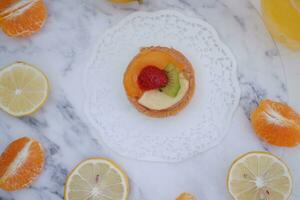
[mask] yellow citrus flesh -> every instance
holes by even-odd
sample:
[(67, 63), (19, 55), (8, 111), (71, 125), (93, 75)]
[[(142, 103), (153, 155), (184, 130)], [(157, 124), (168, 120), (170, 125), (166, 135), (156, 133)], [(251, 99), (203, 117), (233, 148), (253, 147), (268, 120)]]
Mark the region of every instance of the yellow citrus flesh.
[(44, 104), (48, 97), (49, 90), (49, 86), (48, 81), (46, 77), (41, 71), (34, 67), (28, 64), (21, 62), (16, 62), (0, 71), (0, 108), (12, 115), (19, 117), (28, 115), (36, 111)]
[(81, 199), (92, 200), (128, 200), (129, 188), (128, 177), (114, 162), (107, 159), (101, 158), (94, 158), (83, 161), (69, 174), (65, 186), (65, 193), (64, 200), (77, 200)]
[(280, 159), (269, 153), (265, 152), (250, 152), (243, 155), (236, 160), (232, 165), (229, 171), (227, 179), (227, 187), (229, 192), (235, 200), (287, 200), (292, 192), (292, 178), (289, 170), (287, 166)]
[(263, 16), (266, 24), (273, 37), (278, 41), (282, 43), (288, 47), (294, 50), (300, 50), (300, 25), (299, 27), (300, 21), (300, 0), (263, 0), (261, 1)]

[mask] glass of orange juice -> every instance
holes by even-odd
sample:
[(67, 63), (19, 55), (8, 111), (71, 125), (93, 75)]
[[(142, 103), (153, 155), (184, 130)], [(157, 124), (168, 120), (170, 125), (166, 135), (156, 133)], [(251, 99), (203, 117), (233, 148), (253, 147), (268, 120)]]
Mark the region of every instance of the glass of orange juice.
[(267, 27), (271, 33), (274, 39), (290, 48), (294, 50), (300, 51), (300, 0), (261, 0), (261, 4), (263, 17)]

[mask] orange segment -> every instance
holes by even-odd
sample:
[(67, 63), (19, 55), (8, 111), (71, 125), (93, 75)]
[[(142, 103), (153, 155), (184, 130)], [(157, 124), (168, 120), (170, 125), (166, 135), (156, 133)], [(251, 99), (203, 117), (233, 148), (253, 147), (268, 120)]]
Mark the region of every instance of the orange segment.
[(25, 137), (16, 140), (9, 144), (5, 150), (0, 157), (0, 188), (7, 191), (13, 191), (24, 188), (30, 185), (37, 176), (41, 173), (44, 163), (44, 153), (42, 148), (39, 142), (34, 140), (30, 138)]
[(127, 92), (128, 96), (133, 97), (138, 97), (142, 96), (143, 92), (139, 87), (137, 83), (138, 76), (140, 72), (144, 67), (149, 66), (155, 66), (161, 69), (164, 69), (168, 64), (172, 64), (178, 68), (179, 70), (183, 70), (184, 68), (184, 63), (179, 60), (178, 60), (167, 53), (158, 49), (146, 48), (145, 48), (141, 50), (141, 51), (133, 60), (130, 64), (127, 70), (126, 75), (124, 78), (124, 85)]
[(0, 4), (0, 26), (4, 32), (9, 36), (14, 37), (24, 37), (29, 36), (37, 32), (41, 29), (44, 24), (47, 17), (47, 10), (45, 4), (43, 0), (4, 0)]
[(186, 193), (182, 193), (175, 199), (178, 200), (196, 200), (196, 199), (192, 194)]
[(300, 142), (300, 117), (292, 108), (285, 104), (276, 102), (269, 100), (264, 100), (260, 102), (260, 103), (257, 109), (252, 113), (251, 118), (252, 125), (257, 135), (264, 140), (269, 143), (278, 146), (283, 146), (292, 147), (298, 145)]

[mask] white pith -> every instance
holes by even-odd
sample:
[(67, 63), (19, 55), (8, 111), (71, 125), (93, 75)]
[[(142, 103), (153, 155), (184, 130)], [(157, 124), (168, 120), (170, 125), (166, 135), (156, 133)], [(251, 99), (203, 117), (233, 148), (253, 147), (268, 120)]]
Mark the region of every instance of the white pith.
[(14, 174), (18, 169), (19, 168), (23, 165), (26, 160), (27, 156), (29, 155), (29, 151), (32, 143), (34, 142), (30, 139), (25, 145), (22, 149), (17, 155), (13, 162), (11, 163), (7, 169), (7, 170), (1, 178), (2, 179), (4, 180), (9, 177), (14, 175)]
[[(92, 160), (87, 160), (78, 165), (76, 168), (68, 178), (67, 181), (65, 188), (66, 187), (65, 195), (66, 200), (71, 200), (69, 197), (69, 192), (72, 191), (84, 191), (89, 193), (86, 199), (92, 197), (92, 199), (97, 200), (99, 196), (107, 197), (108, 199), (112, 198), (103, 194), (102, 195), (102, 190), (106, 188), (107, 187), (114, 185), (115, 184), (110, 185), (102, 186), (102, 188), (98, 186), (92, 185), (83, 177), (80, 175), (79, 171), (84, 165), (89, 164), (104, 164), (109, 166), (109, 168), (106, 172), (106, 173), (102, 175), (102, 177), (109, 173), (112, 170), (116, 171), (120, 176), (121, 180), (121, 182), (117, 184), (123, 185), (124, 189), (124, 194), (123, 192), (122, 200), (126, 200), (126, 198), (128, 195), (128, 191), (126, 187), (127, 183), (125, 176), (122, 171), (121, 171), (107, 160), (96, 159)], [(70, 190), (68, 186), (71, 184), (72, 177), (76, 175), (81, 178), (86, 182), (90, 189), (88, 190)]]
[(22, 89), (17, 88), (15, 91), (15, 95), (17, 96), (22, 94)]
[(296, 123), (292, 120), (288, 119), (283, 116), (277, 111), (276, 112), (273, 108), (269, 107), (268, 107), (266, 111), (265, 110), (264, 114), (267, 120), (270, 124), (274, 124), (276, 125), (283, 126), (292, 125)]
[(266, 184), (264, 179), (261, 177), (256, 177), (255, 183), (257, 188), (263, 188), (265, 185)]

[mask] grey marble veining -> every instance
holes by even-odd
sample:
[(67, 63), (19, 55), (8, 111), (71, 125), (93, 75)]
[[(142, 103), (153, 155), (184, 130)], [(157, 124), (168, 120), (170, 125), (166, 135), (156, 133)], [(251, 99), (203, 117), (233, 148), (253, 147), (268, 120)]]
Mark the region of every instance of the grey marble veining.
[[(47, 154), (44, 172), (30, 188), (12, 193), (8, 193), (0, 190), (0, 200), (58, 200), (63, 199), (64, 182), (67, 175), (78, 162), (89, 157), (102, 156), (114, 159), (126, 170), (129, 175), (132, 189), (130, 199), (137, 200), (159, 200), (174, 199), (181, 192), (185, 191), (194, 193), (200, 199), (214, 199), (225, 200), (230, 198), (226, 191), (226, 173), (231, 162), (237, 155), (252, 150), (269, 150), (278, 154), (289, 160), (290, 168), (295, 174), (295, 191), (292, 199), (298, 199), (300, 194), (299, 188), (300, 174), (297, 163), (291, 161), (293, 156), (299, 159), (296, 153), (291, 154), (289, 150), (273, 148), (260, 142), (254, 135), (248, 120), (249, 113), (260, 99), (268, 97), (287, 101), (287, 97), (284, 73), (281, 63), (280, 56), (272, 40), (265, 29), (261, 20), (253, 6), (248, 1), (228, 0), (146, 0), (144, 5), (133, 4), (124, 6), (114, 5), (102, 0), (66, 0), (62, 1), (54, 0), (46, 0), (49, 11), (49, 18), (44, 29), (39, 33), (28, 39), (11, 39), (0, 33), (0, 66), (4, 66), (17, 60), (21, 60), (38, 66), (48, 75), (52, 90), (48, 102), (40, 111), (32, 116), (17, 119), (0, 111), (0, 150), (2, 151), (8, 143), (17, 138), (24, 136), (34, 137), (42, 143)], [(234, 118), (228, 135), (219, 146), (194, 158), (181, 163), (173, 164), (141, 162), (124, 158), (117, 155), (101, 143), (91, 137), (91, 133), (96, 131), (83, 116), (82, 71), (91, 58), (99, 37), (103, 32), (126, 16), (138, 10), (153, 11), (162, 9), (175, 9), (187, 15), (203, 18), (215, 27), (221, 38), (232, 50), (238, 62), (239, 77), (242, 93), (240, 106)]]

